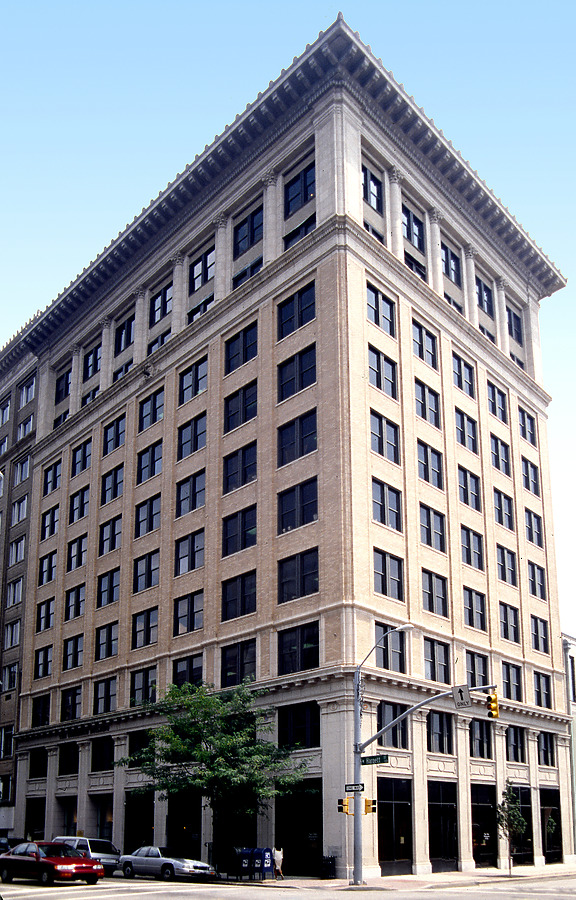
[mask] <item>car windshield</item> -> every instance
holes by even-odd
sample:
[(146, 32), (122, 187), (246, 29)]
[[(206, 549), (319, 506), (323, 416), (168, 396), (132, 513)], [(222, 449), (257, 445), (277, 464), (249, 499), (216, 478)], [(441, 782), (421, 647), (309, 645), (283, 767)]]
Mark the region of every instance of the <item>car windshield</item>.
[(49, 858), (60, 857), (70, 857), (81, 858), (81, 854), (76, 850), (70, 846), (65, 844), (38, 844), (38, 851), (40, 856)]
[(109, 841), (105, 840), (94, 840), (90, 839), (90, 848), (92, 852), (119, 854), (119, 850)]

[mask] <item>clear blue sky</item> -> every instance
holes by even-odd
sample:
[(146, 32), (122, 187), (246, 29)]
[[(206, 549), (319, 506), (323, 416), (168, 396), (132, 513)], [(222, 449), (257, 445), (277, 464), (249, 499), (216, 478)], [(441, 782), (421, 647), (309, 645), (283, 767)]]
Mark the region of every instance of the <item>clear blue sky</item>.
[(349, 24), (423, 108), (569, 279), (569, 288), (542, 302), (541, 332), (546, 388), (553, 397), (549, 422), (558, 563), (563, 629), (576, 635), (576, 596), (572, 573), (574, 513), (576, 509), (574, 375), (576, 341), (574, 225), (575, 193), (575, 76), (573, 39), (576, 23), (576, 4), (567, 0), (486, 0), (481, 4), (414, 0), (409, 4), (362, 0), (347, 4), (293, 1), (288, 4), (152, 0), (0, 0), (0, 121), (3, 129), (0, 147), (0, 258), (2, 267), (1, 346), (39, 309), (43, 308), (252, 100), (335, 19), (340, 8)]

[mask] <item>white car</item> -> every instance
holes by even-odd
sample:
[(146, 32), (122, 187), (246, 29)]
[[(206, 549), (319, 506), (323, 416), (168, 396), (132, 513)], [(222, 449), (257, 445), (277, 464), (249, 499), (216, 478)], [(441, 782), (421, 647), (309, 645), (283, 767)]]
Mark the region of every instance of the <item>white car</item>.
[(136, 875), (147, 875), (161, 878), (168, 881), (172, 880), (176, 877), (215, 877), (216, 873), (212, 865), (199, 861), (182, 857), (176, 854), (168, 847), (148, 846), (142, 846), (131, 854), (121, 856), (118, 864), (126, 878), (130, 878)]

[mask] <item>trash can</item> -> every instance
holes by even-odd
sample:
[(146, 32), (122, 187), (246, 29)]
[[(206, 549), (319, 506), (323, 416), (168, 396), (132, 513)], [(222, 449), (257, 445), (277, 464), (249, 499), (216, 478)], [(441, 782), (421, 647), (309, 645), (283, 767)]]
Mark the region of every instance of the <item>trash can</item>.
[(324, 856), (322, 860), (321, 873), (321, 879), (336, 879), (336, 857), (332, 856)]

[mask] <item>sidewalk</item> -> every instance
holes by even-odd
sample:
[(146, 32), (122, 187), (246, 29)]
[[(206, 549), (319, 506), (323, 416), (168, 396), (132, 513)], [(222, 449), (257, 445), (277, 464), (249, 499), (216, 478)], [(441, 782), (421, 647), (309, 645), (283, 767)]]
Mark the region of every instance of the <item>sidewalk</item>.
[(441, 872), (428, 875), (398, 875), (367, 879), (366, 884), (359, 886), (351, 885), (349, 881), (344, 879), (323, 879), (285, 876), (284, 880), (268, 880), (249, 883), (252, 885), (257, 884), (272, 890), (277, 887), (325, 891), (356, 891), (375, 890), (386, 891), (419, 890), (427, 888), (440, 889), (447, 887), (457, 887), (462, 888), (484, 884), (514, 882), (529, 879), (537, 881), (563, 877), (576, 876), (576, 864), (552, 864), (540, 867), (528, 866), (513, 867), (511, 877), (507, 869), (483, 868), (470, 872)]

